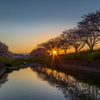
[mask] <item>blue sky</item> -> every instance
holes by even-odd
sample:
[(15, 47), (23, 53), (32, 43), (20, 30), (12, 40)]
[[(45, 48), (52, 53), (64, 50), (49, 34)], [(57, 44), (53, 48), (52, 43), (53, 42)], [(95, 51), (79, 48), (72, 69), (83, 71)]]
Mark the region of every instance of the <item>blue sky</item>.
[(81, 16), (88, 13), (93, 12), (100, 9), (100, 0), (0, 0), (0, 40), (5, 43), (9, 46), (10, 51), (17, 53), (27, 53), (31, 51), (37, 44), (38, 43), (44, 42), (50, 39), (60, 35), (65, 29), (68, 29), (76, 27), (78, 22), (82, 20)]

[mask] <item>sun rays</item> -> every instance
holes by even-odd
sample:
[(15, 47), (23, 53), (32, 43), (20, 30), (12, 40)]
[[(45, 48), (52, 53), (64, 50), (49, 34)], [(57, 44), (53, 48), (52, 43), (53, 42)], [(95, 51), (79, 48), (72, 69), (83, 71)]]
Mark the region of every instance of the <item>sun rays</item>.
[(63, 62), (60, 58), (60, 54), (59, 56), (56, 50), (54, 50), (50, 53), (51, 54), (45, 57), (45, 62), (49, 63), (51, 67), (52, 68), (53, 68), (59, 64), (63, 64)]
[(62, 60), (61, 60), (59, 55), (58, 55), (56, 51), (53, 51), (52, 59), (51, 62), (51, 66), (54, 67), (59, 64), (56, 63), (59, 63), (63, 64)]

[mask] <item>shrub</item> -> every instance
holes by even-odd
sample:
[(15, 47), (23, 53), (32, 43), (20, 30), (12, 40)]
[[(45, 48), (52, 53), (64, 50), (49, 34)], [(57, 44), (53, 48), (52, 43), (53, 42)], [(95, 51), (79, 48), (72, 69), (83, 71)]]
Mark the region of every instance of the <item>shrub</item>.
[(88, 60), (100, 60), (100, 51), (96, 51), (91, 53), (88, 55)]

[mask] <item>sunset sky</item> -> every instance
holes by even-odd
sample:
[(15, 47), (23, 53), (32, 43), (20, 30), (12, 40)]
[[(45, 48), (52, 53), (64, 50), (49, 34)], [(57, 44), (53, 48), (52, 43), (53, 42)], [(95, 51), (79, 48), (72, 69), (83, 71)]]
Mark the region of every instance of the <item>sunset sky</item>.
[(76, 27), (78, 22), (82, 20), (81, 16), (90, 12), (90, 13), (100, 9), (100, 0), (0, 0), (0, 41), (4, 43), (9, 46), (9, 50), (15, 53), (28, 53), (39, 43), (47, 41), (47, 40), (55, 37), (60, 35), (65, 29), (68, 29)]

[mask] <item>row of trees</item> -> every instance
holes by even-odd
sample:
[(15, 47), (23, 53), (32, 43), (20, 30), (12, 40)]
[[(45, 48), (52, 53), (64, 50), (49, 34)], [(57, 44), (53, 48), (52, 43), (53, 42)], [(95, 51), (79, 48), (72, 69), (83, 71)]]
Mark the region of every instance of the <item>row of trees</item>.
[[(57, 51), (58, 55), (62, 50), (64, 50), (66, 55), (67, 50), (72, 47), (74, 47), (76, 53), (77, 52), (79, 51), (87, 44), (92, 51), (94, 47), (100, 40), (100, 10), (98, 10), (98, 11), (90, 13), (87, 14), (82, 16), (82, 18), (83, 20), (79, 22), (78, 23), (76, 28), (63, 31), (63, 33), (59, 36), (53, 39), (48, 40), (47, 42), (41, 43), (39, 45), (38, 44), (36, 48), (41, 48), (45, 49), (48, 53), (52, 53), (54, 50)], [(34, 50), (31, 52), (32, 53)]]

